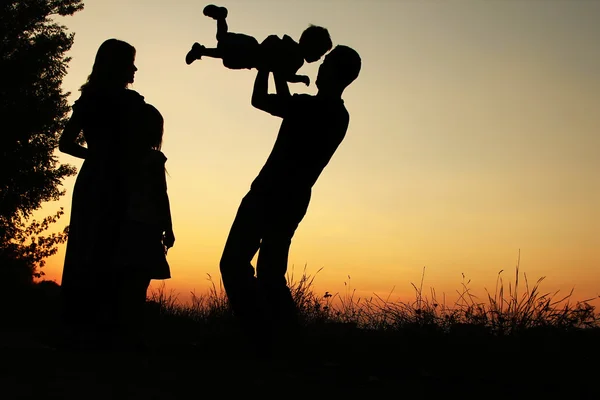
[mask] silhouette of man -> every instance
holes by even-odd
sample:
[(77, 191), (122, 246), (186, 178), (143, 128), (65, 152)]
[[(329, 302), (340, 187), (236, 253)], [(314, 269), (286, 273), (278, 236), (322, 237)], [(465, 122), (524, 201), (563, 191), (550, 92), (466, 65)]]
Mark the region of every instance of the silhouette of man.
[[(220, 263), (220, 269), (225, 289), (232, 309), (253, 336), (258, 328), (294, 328), (297, 322), (297, 311), (285, 277), (291, 240), (309, 205), (312, 187), (344, 138), (349, 124), (349, 116), (342, 99), (343, 90), (358, 77), (361, 66), (361, 59), (357, 52), (349, 47), (338, 45), (325, 58), (319, 69), (316, 84), (318, 91), (317, 95), (298, 94), (290, 95), (286, 80), (275, 73), (276, 94), (268, 94), (269, 71), (259, 70), (253, 87), (252, 106), (283, 119), (277, 138), (271, 153), (240, 205), (228, 236)], [(251, 261), (259, 249), (256, 272), (256, 276)]]

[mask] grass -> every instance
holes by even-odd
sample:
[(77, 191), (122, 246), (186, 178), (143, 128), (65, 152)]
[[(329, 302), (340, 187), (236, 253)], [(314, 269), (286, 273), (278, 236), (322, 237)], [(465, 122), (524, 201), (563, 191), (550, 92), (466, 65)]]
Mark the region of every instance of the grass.
[[(499, 271), (494, 293), (487, 292), (487, 298), (483, 301), (473, 294), (464, 275), (461, 289), (457, 291), (458, 299), (451, 305), (445, 304), (445, 299), (439, 302), (434, 288), (429, 295), (423, 292), (424, 268), (420, 285), (412, 284), (416, 298), (411, 302), (392, 301), (376, 296), (368, 298), (355, 297), (355, 290), (349, 290), (349, 282), (345, 283), (347, 289), (345, 293), (317, 295), (314, 289), (314, 281), (320, 270), (314, 275), (307, 274), (306, 267), (298, 280), (294, 278), (293, 271), (288, 277), (288, 283), (305, 326), (326, 325), (344, 325), (358, 329), (383, 332), (420, 328), (446, 333), (468, 328), (496, 336), (515, 335), (531, 330), (550, 329), (565, 331), (600, 328), (600, 317), (590, 300), (572, 301), (573, 290), (567, 296), (559, 296), (559, 292), (545, 293), (541, 291), (542, 277), (530, 286), (526, 273), (521, 274), (517, 263), (514, 283), (505, 284), (502, 275), (503, 271)], [(191, 305), (180, 304), (174, 291), (167, 293), (164, 284), (157, 289), (150, 292), (149, 301), (164, 316), (181, 318), (196, 322), (209, 324), (230, 323), (233, 318), (228, 308), (226, 295), (221, 283), (216, 284), (209, 274), (210, 288), (205, 295), (192, 294)]]
[[(290, 270), (288, 281), (306, 331), (303, 340), (291, 339), (280, 345), (288, 364), (265, 363), (242, 351), (244, 344), (228, 306), (225, 292), (221, 284), (209, 275), (210, 287), (206, 293), (193, 296), (190, 304), (179, 303), (177, 293), (162, 286), (149, 292), (146, 334), (153, 351), (142, 363), (135, 366), (125, 359), (80, 357), (35, 351), (22, 355), (28, 345), (24, 338), (42, 341), (56, 317), (58, 286), (42, 282), (25, 295), (2, 302), (18, 318), (0, 328), (0, 334), (10, 325), (17, 332), (14, 336), (26, 344), (11, 352), (0, 346), (1, 355), (11, 367), (0, 375), (9, 382), (28, 381), (30, 365), (44, 365), (51, 373), (42, 379), (38, 377), (34, 386), (14, 387), (15, 394), (35, 387), (32, 397), (60, 386), (60, 398), (79, 398), (79, 392), (72, 387), (75, 374), (82, 387), (97, 385), (95, 376), (110, 373), (104, 380), (108, 386), (97, 389), (97, 398), (104, 398), (116, 380), (137, 393), (128, 398), (187, 398), (198, 393), (199, 380), (219, 386), (221, 391), (237, 390), (237, 383), (262, 388), (262, 393), (273, 385), (283, 385), (294, 392), (352, 394), (354, 399), (363, 388), (370, 393), (415, 394), (427, 397), (459, 395), (479, 398), (481, 392), (513, 397), (529, 392), (539, 398), (549, 394), (578, 398), (594, 391), (597, 371), (587, 366), (600, 356), (600, 317), (589, 300), (573, 301), (573, 291), (565, 296), (542, 292), (543, 277), (531, 285), (517, 262), (513, 282), (506, 283), (500, 270), (494, 291), (481, 300), (472, 293), (469, 280), (464, 277), (456, 301), (449, 305), (432, 290), (425, 293), (423, 289), (425, 270), (419, 283), (413, 285), (415, 295), (412, 301), (402, 302), (379, 297), (359, 298), (348, 282), (343, 293), (317, 295), (314, 284), (320, 270), (311, 275), (304, 269), (297, 279)], [(22, 370), (13, 366), (23, 364)]]
[[(414, 285), (414, 299), (409, 302), (394, 301), (376, 296), (360, 299), (347, 281), (344, 293), (318, 295), (314, 289), (315, 280), (320, 270), (311, 275), (304, 269), (298, 279), (291, 270), (288, 283), (301, 315), (307, 338), (303, 343), (289, 343), (291, 353), (300, 350), (304, 357), (325, 360), (337, 360), (343, 364), (380, 366), (377, 375), (385, 374), (386, 368), (402, 369), (404, 375), (418, 371), (430, 375), (436, 363), (451, 364), (457, 369), (445, 372), (452, 376), (470, 376), (474, 379), (487, 379), (491, 373), (502, 379), (512, 376), (530, 376), (532, 365), (525, 363), (505, 371), (505, 359), (527, 357), (539, 366), (565, 363), (571, 365), (567, 373), (581, 377), (586, 375), (584, 358), (600, 352), (600, 316), (589, 300), (573, 301), (573, 291), (563, 296), (542, 291), (543, 277), (531, 284), (517, 262), (513, 282), (505, 283), (502, 270), (498, 274), (495, 290), (481, 300), (471, 293), (470, 282), (464, 276), (456, 301), (450, 305), (438, 300), (435, 290), (425, 293), (423, 289), (425, 270), (419, 283)], [(151, 291), (149, 301), (155, 308), (153, 329), (167, 342), (216, 343), (230, 340), (235, 328), (222, 285), (209, 276), (210, 290), (204, 295), (192, 295), (192, 304), (180, 304), (174, 291), (167, 292), (163, 286)], [(483, 369), (472, 368), (474, 363), (481, 363), (481, 357), (490, 358)], [(397, 360), (411, 360), (409, 365), (396, 366)]]

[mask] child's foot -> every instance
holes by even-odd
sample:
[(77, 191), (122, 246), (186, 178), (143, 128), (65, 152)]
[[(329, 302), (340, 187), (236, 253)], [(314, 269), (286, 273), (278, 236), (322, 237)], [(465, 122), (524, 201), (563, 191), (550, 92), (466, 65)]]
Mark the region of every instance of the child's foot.
[(205, 47), (206, 46), (203, 46), (198, 43), (194, 43), (191, 49), (187, 54), (185, 59), (186, 63), (186, 64), (190, 65), (193, 61), (201, 59), (203, 51)]
[(205, 7), (203, 11), (204, 15), (207, 16), (216, 20), (223, 19), (227, 18), (228, 12), (227, 8), (218, 6), (211, 4)]

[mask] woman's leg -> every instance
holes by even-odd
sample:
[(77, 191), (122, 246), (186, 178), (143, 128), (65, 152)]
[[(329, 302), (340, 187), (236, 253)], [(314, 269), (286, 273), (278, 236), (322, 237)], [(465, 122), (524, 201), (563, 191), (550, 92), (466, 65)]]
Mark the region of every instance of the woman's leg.
[(123, 278), (120, 283), (118, 311), (119, 317), (119, 340), (128, 347), (134, 347), (143, 342), (143, 333), (145, 318), (145, 307), (147, 292), (150, 283), (150, 279), (132, 274)]

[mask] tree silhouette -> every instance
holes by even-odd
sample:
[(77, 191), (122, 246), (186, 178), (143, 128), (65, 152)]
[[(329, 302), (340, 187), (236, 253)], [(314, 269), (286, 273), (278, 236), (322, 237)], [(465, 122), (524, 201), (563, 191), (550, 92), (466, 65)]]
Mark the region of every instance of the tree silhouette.
[(66, 240), (67, 231), (43, 237), (42, 233), (63, 214), (62, 209), (56, 214), (48, 217), (41, 222), (29, 221), (33, 212), (41, 207), (43, 202), (57, 200), (66, 192), (60, 187), (64, 178), (75, 174), (77, 169), (67, 164), (60, 164), (55, 153), (59, 137), (70, 109), (67, 99), (69, 94), (62, 91), (61, 86), (70, 58), (65, 55), (74, 42), (74, 33), (68, 33), (66, 28), (51, 19), (56, 16), (69, 16), (84, 8), (81, 0), (3, 0), (0, 4), (0, 281), (26, 283), (43, 274), (39, 269), (44, 264), (43, 260), (57, 251), (56, 245)]

